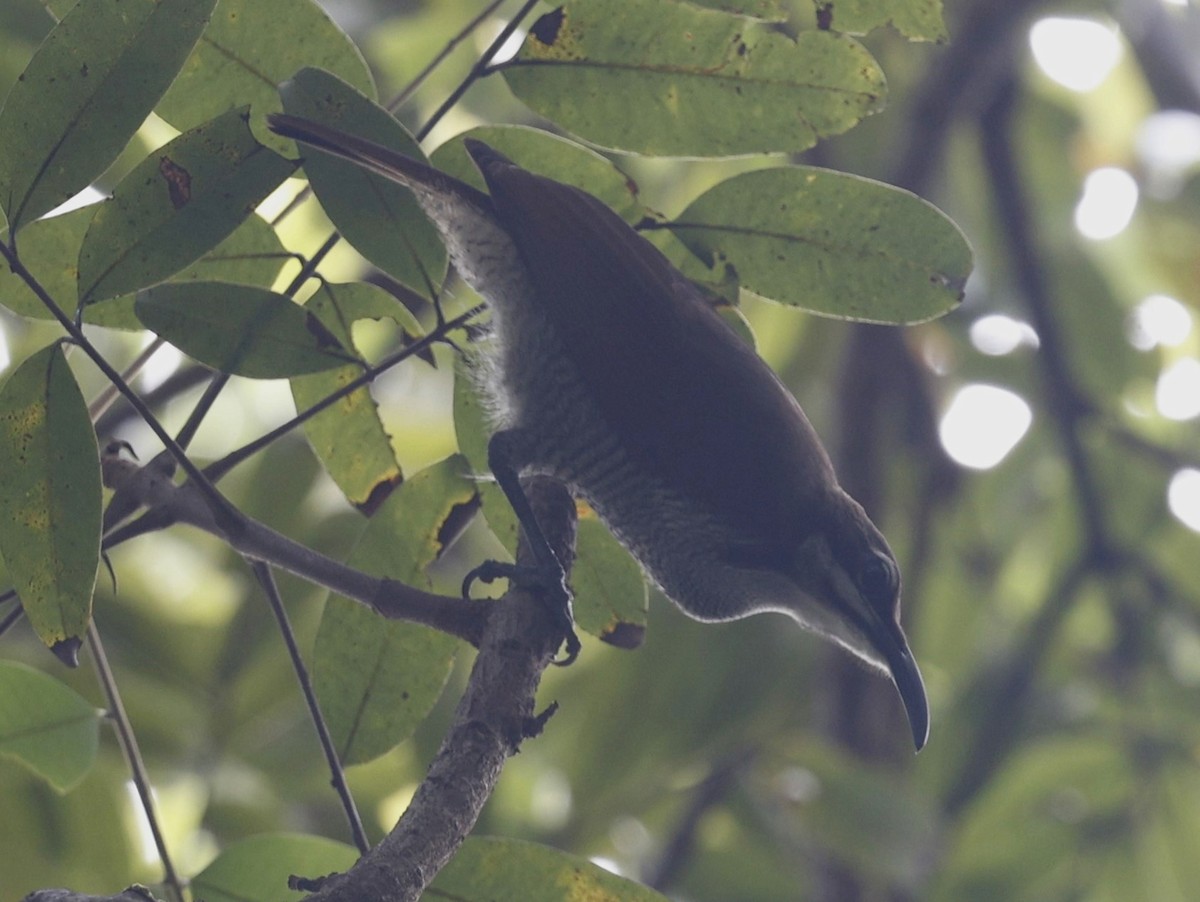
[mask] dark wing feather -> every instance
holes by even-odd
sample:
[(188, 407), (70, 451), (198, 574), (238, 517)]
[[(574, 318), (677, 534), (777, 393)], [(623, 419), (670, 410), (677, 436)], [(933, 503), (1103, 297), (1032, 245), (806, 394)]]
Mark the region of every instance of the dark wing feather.
[(475, 141), (467, 144), (487, 181), (496, 214), (513, 238), (536, 284), (538, 307), (551, 319), (588, 390), (630, 454), (687, 497), (700, 500), (743, 534), (756, 536), (769, 545), (791, 539), (798, 526), (797, 505), (820, 503), (821, 486), (832, 484), (832, 469), (824, 449), (800, 408), (764, 362), (731, 331), (691, 285), (655, 247), (600, 202), (583, 191), (524, 171)]

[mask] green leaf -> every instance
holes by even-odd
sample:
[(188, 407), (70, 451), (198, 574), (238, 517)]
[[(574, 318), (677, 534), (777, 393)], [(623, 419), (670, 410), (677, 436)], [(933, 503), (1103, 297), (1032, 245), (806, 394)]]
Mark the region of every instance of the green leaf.
[[(438, 234), (409, 191), (398, 184), (346, 160), (303, 145), (304, 168), (313, 189), (333, 224), (366, 259), (404, 284), (422, 290), (441, 283), (447, 264), (447, 254)], [(304, 68), (279, 89), (286, 112), (348, 131), (421, 160), (426, 159), (418, 144), (387, 111), (337, 77), (318, 69)]]
[(219, 371), (254, 378), (284, 378), (331, 369), (357, 360), (311, 312), (284, 296), (258, 287), (219, 282), (166, 283), (139, 293), (135, 307), (138, 318), (146, 326), (190, 356)]
[(843, 33), (863, 34), (890, 23), (903, 35), (912, 40), (944, 42), (948, 37), (942, 14), (942, 0), (837, 0), (833, 2), (813, 1), (817, 11), (817, 22), (822, 27)]
[(837, 748), (821, 743), (790, 755), (789, 766), (805, 768), (821, 791), (803, 809), (803, 816), (825, 854), (854, 868), (856, 872), (893, 885), (912, 885), (917, 878), (914, 862), (936, 840), (937, 822), (933, 806), (914, 791), (908, 782), (895, 780), (894, 772), (886, 767), (846, 758)]
[(20, 663), (0, 660), (0, 754), (14, 758), (45, 779), (60, 792), (67, 792), (84, 777), (94, 762), (98, 745), (100, 712), (73, 690), (49, 676)]
[[(1110, 736), (1082, 734), (1077, 736), (1052, 736), (1021, 748), (973, 803), (947, 852), (947, 873), (956, 877), (959, 890), (976, 882), (991, 882), (1004, 874), (1005, 898), (1030, 898), (1029, 889), (1076, 855), (1081, 843), (1091, 841), (1078, 825), (1055, 815), (1055, 802), (1080, 806), (1099, 822), (1117, 823), (1139, 793), (1139, 780), (1127, 758), (1127, 751)], [(960, 891), (953, 898), (969, 898)], [(1010, 829), (1013, 824), (1021, 824), (1020, 830)]]
[[(1186, 759), (1172, 766), (1164, 767), (1158, 774), (1158, 790), (1161, 800), (1162, 811), (1156, 825), (1155, 835), (1145, 838), (1157, 847), (1158, 863), (1143, 857), (1144, 870), (1152, 870), (1155, 863), (1160, 865), (1159, 874), (1170, 874), (1176, 887), (1194, 888), (1200, 880), (1200, 858), (1195, 853), (1195, 846), (1192, 840), (1200, 826), (1200, 780), (1190, 760)], [(1148, 874), (1143, 874), (1142, 886), (1148, 886), (1152, 877)]]
[(187, 130), (235, 107), (249, 103), (260, 140), (280, 152), (288, 154), (293, 143), (269, 132), (263, 124), (266, 114), (281, 110), (277, 87), (305, 65), (329, 71), (372, 99), (376, 95), (371, 73), (356, 46), (314, 0), (222, 0), (213, 20), (155, 112), (180, 130)]
[[(401, 480), (402, 476), (389, 436), (380, 419), (377, 404), (366, 386), (362, 386), (303, 424), (305, 434), (324, 467), (351, 503), (370, 517)], [(389, 318), (399, 322), (411, 336), (419, 335), (419, 326), (409, 311), (380, 288), (367, 283), (338, 284), (322, 283), (321, 290), (305, 305), (345, 346), (352, 347), (351, 328), (355, 320)], [(293, 379), (291, 385), (297, 411), (303, 411), (361, 375), (360, 367), (346, 366), (339, 369)]]
[(82, 636), (88, 625), (100, 551), (101, 521), (101, 481), (97, 443), (86, 405), (60, 345), (54, 344), (32, 355), (15, 370), (0, 390), (0, 507), (0, 552), (30, 623), (47, 647)]
[(90, 184), (115, 159), (167, 89), (206, 25), (217, 0), (91, 0), (77, 4), (49, 34), (9, 95), (0, 117), (0, 202), (7, 214), (10, 228), (15, 230), (49, 211)]
[(483, 514), (490, 530), (511, 557), (515, 557), (519, 530), (517, 519), (503, 492), (490, 476), (487, 448), (492, 429), (487, 421), (484, 403), (479, 395), (471, 367), (475, 365), (460, 358), (455, 363), (453, 403), (453, 416), (457, 441), (460, 452), (467, 460), (473, 473), (480, 478), (477, 484)]
[(665, 902), (666, 897), (636, 882), (616, 875), (583, 858), (530, 842), (494, 837), (467, 837), (457, 853), (432, 882), (426, 895), (431, 898), (453, 899), (457, 902), (595, 902)]
[(273, 284), (285, 262), (292, 259), (272, 227), (259, 216), (252, 214), (231, 235), (193, 264), (174, 276), (171, 281), (222, 281), (267, 287)]
[[(314, 670), (318, 696), (341, 760), (348, 765), (372, 760), (407, 738), (426, 716), (441, 693), (458, 646), (456, 638), (416, 624), (386, 620), (360, 604), (337, 596), (329, 598), (317, 637)], [(394, 491), (370, 521), (348, 563), (361, 570), (414, 585), (423, 580), (423, 570), (441, 551), (441, 530), (458, 508), (471, 502), (475, 491), (464, 460), (456, 455), (421, 471)]]
[[(101, 205), (95, 204), (60, 215), (31, 223), (22, 231), (18, 249), (21, 261), (53, 299), (67, 312), (71, 310), (76, 294), (79, 250), (90, 223)], [(0, 257), (0, 303), (18, 315), (41, 319), (53, 318), (45, 306), (21, 278), (12, 272), (4, 259)], [(2, 236), (5, 243), (11, 239), (6, 231)]]
[[(890, 22), (900, 33), (911, 40), (944, 41), (948, 37), (942, 16), (942, 0), (838, 0), (834, 3), (823, 0), (810, 0), (813, 18), (805, 25), (831, 31), (857, 35), (865, 34)], [(695, 5), (771, 21), (784, 21), (788, 18), (789, 6), (780, 0), (688, 0)]]
[(720, 183), (697, 199), (668, 227), (700, 258), (718, 271), (732, 265), (743, 287), (760, 295), (828, 316), (883, 323), (912, 323), (940, 316), (959, 303), (972, 262), (971, 248), (955, 224), (931, 204), (903, 190), (860, 177), (809, 167), (786, 167), (749, 172)]
[(578, 626), (588, 632), (622, 647), (635, 647), (640, 644), (645, 630), (648, 605), (648, 592), (640, 567), (603, 524), (592, 516), (580, 518), (578, 525), (577, 554), (570, 581), (575, 594), (573, 610)]
[(80, 253), (78, 293), (81, 305), (116, 297), (163, 281), (193, 263), (229, 236), (253, 212), (254, 208), (292, 172), (296, 165), (257, 143), (249, 130), (247, 109), (241, 107), (185, 133), (151, 154), (117, 185), (111, 200), (102, 204), (91, 223)]
[(321, 837), (298, 834), (259, 834), (229, 846), (191, 881), (190, 887), (193, 897), (208, 902), (242, 902), (298, 900), (307, 894), (288, 890), (288, 879), (293, 875), (316, 877), (349, 870), (359, 857), (354, 847)]
[[(350, 503), (370, 517), (402, 479), (401, 469), (379, 415), (378, 406), (367, 387), (362, 385), (304, 423), (305, 435), (324, 468)], [(334, 370), (295, 378), (290, 382), (297, 411), (306, 410), (359, 377), (362, 371), (357, 366), (347, 366)]]
[(770, 21), (785, 21), (788, 17), (789, 9), (783, 0), (689, 0), (693, 5)]
[(56, 22), (59, 21), (77, 4), (78, 0), (39, 0), (40, 3)]
[(457, 441), (460, 452), (466, 459), (476, 474), (488, 473), (488, 457), (487, 446), (491, 432), (483, 403), (477, 389), (474, 367), (481, 364), (461, 356), (456, 358), (454, 372), (453, 416)]
[(882, 107), (886, 89), (884, 77), (871, 55), (851, 38), (825, 31), (802, 31), (793, 39), (771, 24), (671, 0), (590, 0), (568, 3), (537, 19), (517, 57), (502, 69), (517, 98), (568, 131), (603, 147), (648, 154), (720, 156), (764, 152), (796, 152), (810, 147), (823, 136), (841, 133)]
[[(19, 249), (21, 260), (53, 298), (68, 311), (77, 292), (78, 260), (81, 246), (91, 222), (102, 203), (29, 224), (22, 232)], [(259, 216), (251, 216), (227, 239), (195, 263), (176, 275), (171, 281), (223, 281), (270, 286), (288, 257), (275, 232)], [(12, 273), (4, 261), (0, 259), (0, 303), (18, 315), (48, 320), (52, 315), (23, 281)], [(84, 310), (84, 321), (89, 324), (142, 332), (144, 327), (134, 314), (134, 299), (131, 295), (89, 305)]]
[(543, 130), (520, 126), (492, 126), (476, 128), (440, 146), (431, 156), (432, 162), (440, 169), (486, 192), (484, 180), (465, 150), (462, 138), (469, 137), (481, 140), (519, 165), (533, 172), (582, 189), (596, 197), (632, 224), (641, 221), (648, 213), (636, 197), (636, 185), (607, 158), (581, 145)]

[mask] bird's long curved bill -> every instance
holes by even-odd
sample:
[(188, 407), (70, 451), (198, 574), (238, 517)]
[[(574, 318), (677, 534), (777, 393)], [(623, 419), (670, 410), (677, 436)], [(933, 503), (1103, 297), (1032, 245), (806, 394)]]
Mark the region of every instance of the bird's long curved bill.
[(268, 127), (281, 136), (302, 142), (325, 152), (341, 157), (383, 177), (406, 186), (412, 190), (430, 189), (437, 193), (455, 196), (475, 207), (490, 208), (490, 202), (487, 195), (471, 186), (441, 171), (392, 149), (336, 128), (303, 118), (276, 113), (268, 115)]
[(928, 739), (930, 722), (928, 702), (922, 676), (899, 624), (889, 623), (884, 628), (886, 634), (877, 645), (884, 653), (887, 664), (905, 709), (916, 750), (920, 751)]

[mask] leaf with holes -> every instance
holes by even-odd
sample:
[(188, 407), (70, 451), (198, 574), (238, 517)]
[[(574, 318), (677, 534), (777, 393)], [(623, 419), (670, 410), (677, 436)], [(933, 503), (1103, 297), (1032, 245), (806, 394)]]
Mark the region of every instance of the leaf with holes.
[(715, 156), (804, 150), (825, 136), (839, 134), (883, 107), (886, 90), (884, 75), (868, 51), (850, 37), (825, 31), (801, 31), (792, 38), (773, 24), (671, 0), (577, 0), (560, 6), (535, 21), (518, 55), (500, 68), (515, 94), (531, 108), (573, 134), (604, 147), (644, 154)]
[(903, 35), (911, 40), (944, 42), (948, 36), (942, 14), (942, 0), (837, 0), (833, 2), (821, 2), (815, 2), (815, 23), (819, 28), (852, 34), (864, 34), (889, 23)]
[(601, 522), (592, 515), (580, 517), (578, 525), (576, 561), (571, 574), (571, 585), (575, 593), (574, 614), (579, 627), (611, 644), (624, 648), (635, 648), (641, 644), (645, 633), (648, 604), (648, 591), (639, 565)]
[[(370, 517), (401, 481), (402, 475), (390, 438), (381, 421), (377, 404), (366, 386), (361, 386), (304, 423), (305, 435), (326, 470), (351, 503)], [(398, 301), (376, 286), (366, 283), (336, 284), (323, 282), (320, 290), (305, 304), (346, 347), (352, 347), (351, 330), (354, 322), (364, 319), (392, 319), (401, 326), (407, 339), (419, 338), (420, 328), (414, 316)], [(291, 387), (297, 410), (306, 410), (361, 375), (361, 369), (355, 365), (292, 379)]]
[(223, 115), (180, 136), (152, 153), (115, 187), (112, 199), (101, 205), (88, 229), (79, 256), (78, 297), (83, 305), (137, 291), (166, 280), (199, 259), (235, 231), (261, 201), (291, 173), (296, 165), (258, 143), (250, 132), (246, 107)]
[(49, 34), (8, 96), (0, 116), (0, 201), (13, 231), (38, 218), (89, 185), (116, 158), (168, 88), (209, 20), (216, 0), (93, 0), (78, 3)]

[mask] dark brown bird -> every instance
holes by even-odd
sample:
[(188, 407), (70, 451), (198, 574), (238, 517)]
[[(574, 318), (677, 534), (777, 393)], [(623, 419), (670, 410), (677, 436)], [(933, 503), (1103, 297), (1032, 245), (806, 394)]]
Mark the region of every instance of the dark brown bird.
[(563, 480), (593, 508), (664, 593), (691, 617), (704, 621), (734, 620), (763, 611), (780, 611), (891, 676), (902, 698), (917, 749), (928, 739), (929, 715), (923, 682), (900, 625), (900, 573), (887, 543), (859, 505), (841, 489), (825, 449), (801, 408), (765, 363), (720, 319), (696, 287), (654, 247), (601, 202), (579, 189), (530, 173), (477, 140), (464, 142), (491, 195), (392, 150), (308, 120), (276, 115), (269, 120), (274, 131), (353, 161), (408, 187), (442, 234), (457, 272), (491, 305), (495, 335), (487, 388), (493, 396), (497, 429), (489, 445), (489, 464), (533, 542), (541, 536), (516, 477), (538, 471)]

